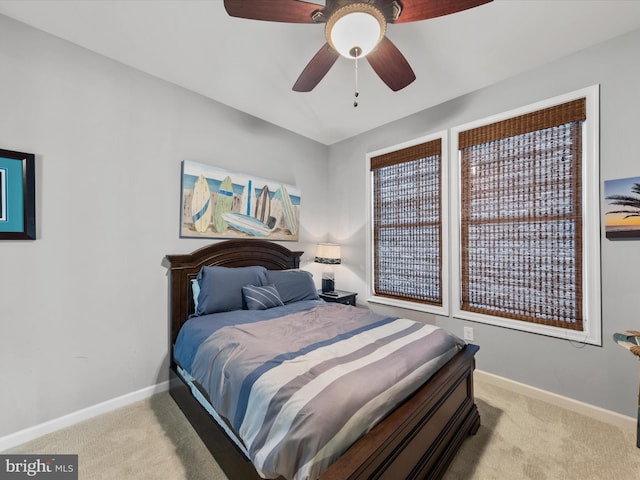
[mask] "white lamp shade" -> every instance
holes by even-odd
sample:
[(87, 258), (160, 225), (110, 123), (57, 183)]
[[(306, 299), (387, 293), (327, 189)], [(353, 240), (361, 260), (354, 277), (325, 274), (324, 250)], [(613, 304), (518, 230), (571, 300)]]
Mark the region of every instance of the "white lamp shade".
[(341, 255), (340, 246), (336, 244), (325, 243), (321, 243), (317, 245), (316, 255), (315, 258), (315, 262), (319, 263), (330, 264), (341, 264)]

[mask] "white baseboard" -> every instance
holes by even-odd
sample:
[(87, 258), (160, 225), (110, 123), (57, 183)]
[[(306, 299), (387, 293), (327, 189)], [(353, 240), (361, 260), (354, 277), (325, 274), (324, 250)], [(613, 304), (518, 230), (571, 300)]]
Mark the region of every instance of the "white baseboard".
[(521, 383), (480, 370), (474, 370), (474, 378), (487, 383), (531, 397), (539, 400), (544, 401), (589, 417), (624, 429), (628, 429), (634, 432), (636, 431), (637, 419), (599, 407)]
[(0, 438), (0, 452), (7, 450), (35, 439), (47, 434), (73, 425), (78, 423), (145, 399), (155, 394), (169, 390), (169, 381), (165, 381), (142, 389), (83, 409), (23, 430), (8, 435)]

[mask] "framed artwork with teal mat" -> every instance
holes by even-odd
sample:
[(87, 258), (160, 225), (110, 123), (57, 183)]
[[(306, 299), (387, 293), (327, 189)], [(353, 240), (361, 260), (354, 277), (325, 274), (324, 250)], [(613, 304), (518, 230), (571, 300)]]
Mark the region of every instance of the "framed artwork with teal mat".
[(9, 240), (36, 240), (35, 192), (35, 155), (26, 153), (0, 149), (0, 239)]

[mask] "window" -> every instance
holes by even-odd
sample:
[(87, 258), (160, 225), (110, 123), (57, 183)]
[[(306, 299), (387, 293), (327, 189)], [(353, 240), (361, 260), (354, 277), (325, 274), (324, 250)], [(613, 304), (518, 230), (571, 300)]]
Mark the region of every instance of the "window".
[(443, 221), (445, 209), (447, 168), (443, 153), (443, 143), (446, 147), (446, 135), (442, 133), (435, 136), (418, 140), (412, 144), (393, 147), (389, 150), (376, 152), (368, 155), (371, 178), (370, 192), (372, 201), (371, 214), (371, 286), (373, 294), (369, 301), (447, 315), (448, 297), (446, 266), (446, 238), (443, 234)]
[(456, 250), (454, 302), (454, 316), (472, 320), (601, 345), (599, 266), (599, 188), (597, 150), (597, 87), (480, 122), (454, 129), (452, 139), (459, 157), (453, 172), (453, 183), (458, 185), (454, 241)]

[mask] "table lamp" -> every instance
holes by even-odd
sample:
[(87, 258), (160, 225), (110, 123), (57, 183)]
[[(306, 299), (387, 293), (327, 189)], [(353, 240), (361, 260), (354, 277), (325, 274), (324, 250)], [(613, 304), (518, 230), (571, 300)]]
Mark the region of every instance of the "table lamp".
[(326, 266), (322, 274), (322, 293), (330, 293), (335, 291), (335, 277), (332, 265), (341, 264), (340, 251), (340, 246), (335, 244), (325, 243), (319, 243), (317, 246), (315, 261), (317, 263), (325, 264)]

